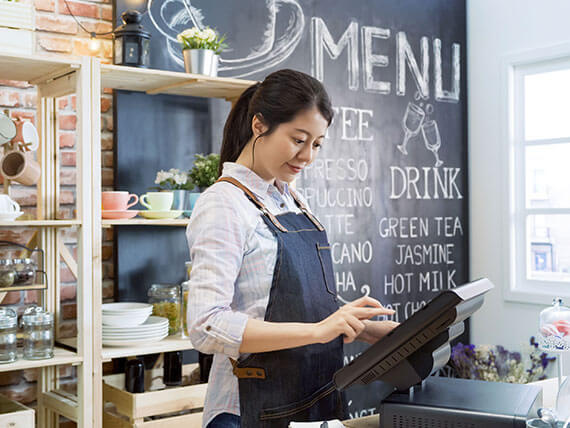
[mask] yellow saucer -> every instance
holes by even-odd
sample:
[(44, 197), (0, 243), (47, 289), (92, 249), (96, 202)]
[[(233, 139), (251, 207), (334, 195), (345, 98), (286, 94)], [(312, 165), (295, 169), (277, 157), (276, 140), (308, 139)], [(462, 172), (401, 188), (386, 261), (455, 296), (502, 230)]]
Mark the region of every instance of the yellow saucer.
[(181, 210), (156, 211), (150, 210), (140, 210), (139, 215), (145, 218), (150, 219), (173, 219), (178, 217), (184, 212)]

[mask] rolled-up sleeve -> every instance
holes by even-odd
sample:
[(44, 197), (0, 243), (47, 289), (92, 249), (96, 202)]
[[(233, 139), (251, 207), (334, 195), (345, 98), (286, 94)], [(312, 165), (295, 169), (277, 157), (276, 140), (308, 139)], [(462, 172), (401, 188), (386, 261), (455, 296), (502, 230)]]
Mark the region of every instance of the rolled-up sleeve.
[(205, 354), (222, 353), (234, 358), (238, 358), (243, 335), (248, 318), (247, 314), (235, 311), (231, 307), (236, 282), (241, 266), (246, 240), (246, 229), (230, 199), (225, 195), (219, 194), (213, 188), (199, 197), (194, 209), (186, 232), (191, 258), (193, 264), (190, 278), (187, 316), (190, 338), (194, 347)]

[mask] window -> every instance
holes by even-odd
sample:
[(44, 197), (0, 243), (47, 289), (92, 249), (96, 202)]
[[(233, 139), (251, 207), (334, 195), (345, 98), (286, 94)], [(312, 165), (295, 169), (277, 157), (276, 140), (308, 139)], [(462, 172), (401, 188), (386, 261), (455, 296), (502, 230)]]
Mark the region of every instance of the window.
[(509, 256), (511, 261), (510, 284), (506, 299), (542, 303), (549, 302), (554, 295), (570, 296), (570, 56), (565, 58), (519, 63), (511, 68), (511, 107), (510, 112), (511, 126), (510, 151), (512, 172), (509, 185), (510, 193), (510, 241)]

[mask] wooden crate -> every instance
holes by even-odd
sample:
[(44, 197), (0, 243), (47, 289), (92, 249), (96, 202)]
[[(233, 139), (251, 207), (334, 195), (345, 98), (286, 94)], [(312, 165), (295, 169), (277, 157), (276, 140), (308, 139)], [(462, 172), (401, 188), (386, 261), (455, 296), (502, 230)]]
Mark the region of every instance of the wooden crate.
[(29, 428), (35, 426), (35, 411), (15, 401), (8, 399), (5, 395), (0, 395), (0, 428)]
[[(145, 374), (145, 392), (136, 394), (130, 393), (124, 390), (124, 374), (111, 375), (103, 377), (103, 401), (105, 405), (103, 413), (103, 426), (109, 428), (201, 428), (202, 420), (202, 411), (206, 392), (207, 384), (190, 384), (193, 372), (199, 368), (197, 363), (183, 366), (183, 386), (165, 388), (162, 382), (162, 369), (148, 370)], [(173, 415), (183, 411), (191, 411), (193, 412), (181, 415)]]

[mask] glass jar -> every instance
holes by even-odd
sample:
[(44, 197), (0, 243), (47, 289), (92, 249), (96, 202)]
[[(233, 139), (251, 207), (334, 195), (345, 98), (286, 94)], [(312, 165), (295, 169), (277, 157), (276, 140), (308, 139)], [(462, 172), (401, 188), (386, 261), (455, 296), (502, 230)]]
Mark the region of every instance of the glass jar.
[(542, 349), (546, 351), (566, 351), (570, 350), (570, 308), (563, 306), (561, 298), (557, 297), (553, 301), (553, 305), (545, 309), (540, 313), (539, 326), (540, 335), (539, 336), (539, 343)]
[(181, 284), (181, 289), (182, 293), (181, 297), (182, 301), (182, 309), (181, 313), (182, 323), (182, 338), (189, 338), (189, 332), (187, 316), (188, 310), (189, 281), (192, 269), (192, 261), (186, 261), (185, 264), (187, 276), (186, 281)]
[(189, 332), (187, 316), (188, 308), (188, 303), (189, 287), (190, 281), (186, 281), (181, 284), (182, 296), (181, 295), (182, 303), (181, 317), (182, 319), (182, 338), (189, 338)]
[(31, 360), (47, 359), (54, 357), (54, 321), (53, 314), (43, 310), (43, 308), (37, 306), (33, 306), (26, 309), (22, 317), (22, 325), (24, 336), (24, 358)]
[(37, 268), (36, 263), (32, 259), (28, 258), (22, 259), (13, 259), (15, 274), (15, 283), (20, 284), (30, 284), (33, 282)]
[(149, 303), (153, 305), (153, 315), (167, 318), (169, 322), (169, 335), (174, 335), (178, 333), (180, 329), (181, 313), (181, 296), (180, 286), (175, 284), (153, 284), (148, 291)]
[(15, 281), (16, 275), (14, 268), (13, 261), (10, 259), (0, 259), (0, 287), (9, 287), (13, 285)]
[(0, 363), (10, 363), (17, 360), (17, 315), (15, 311), (9, 308), (1, 307), (0, 310)]

